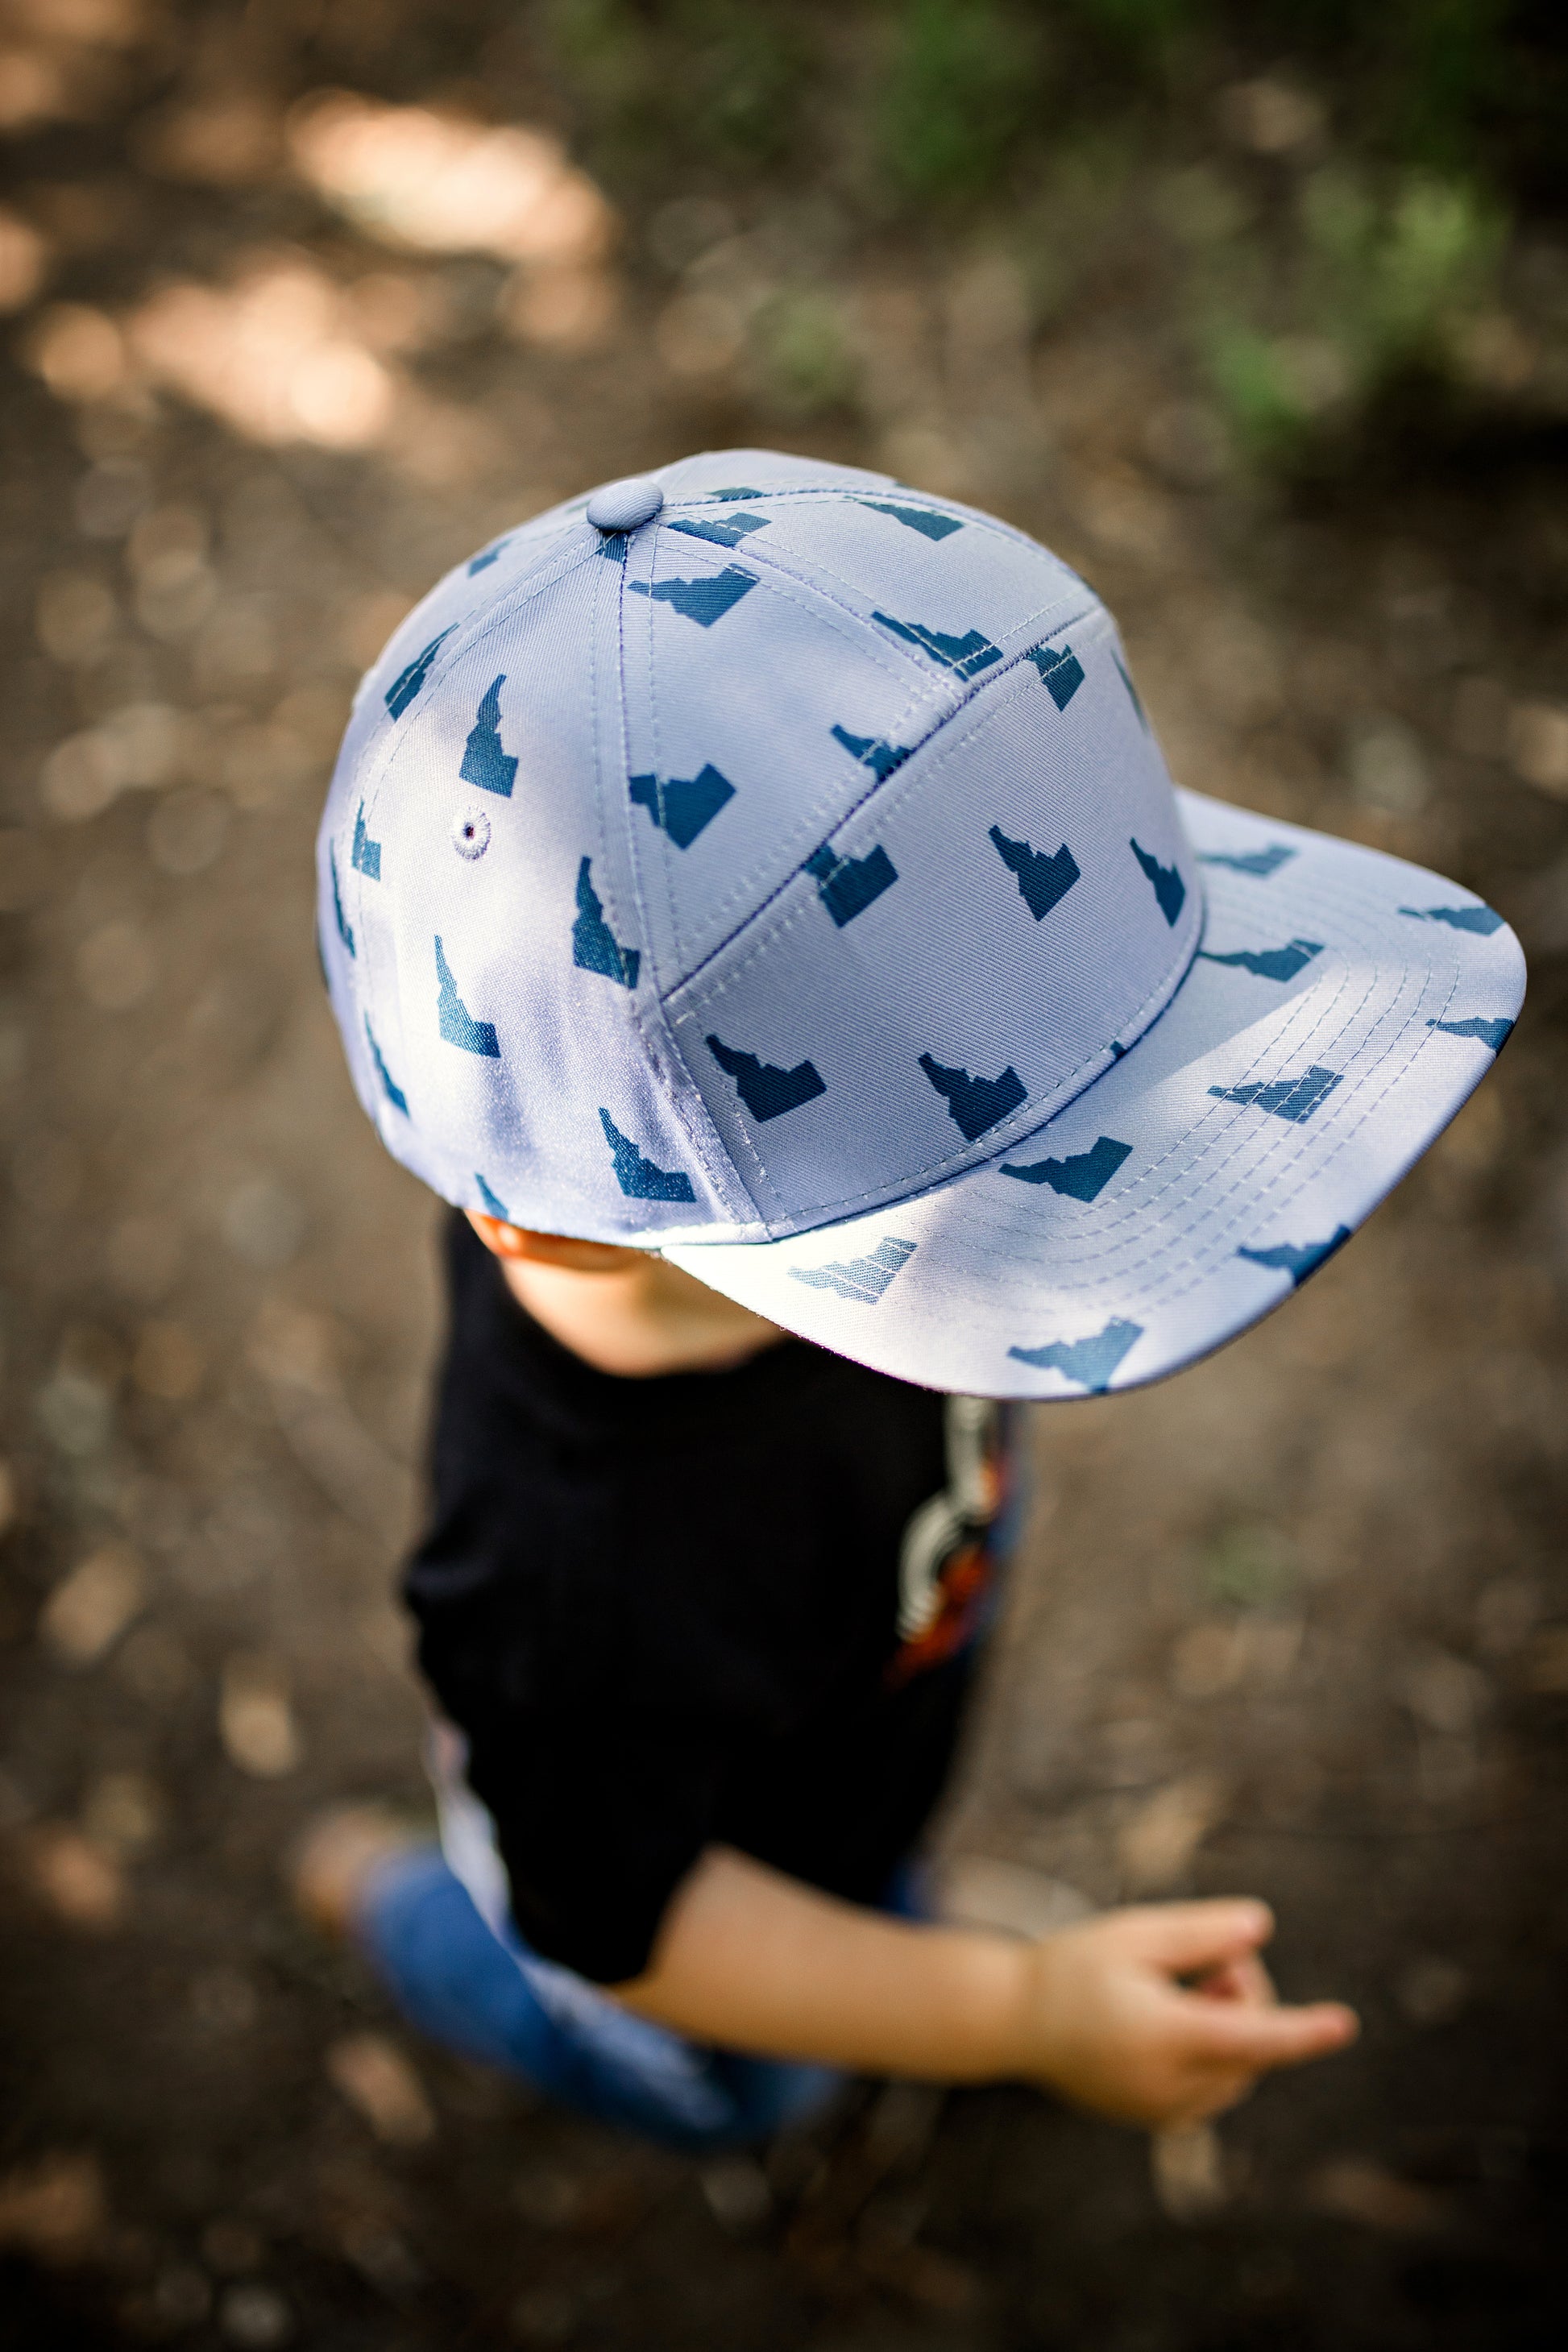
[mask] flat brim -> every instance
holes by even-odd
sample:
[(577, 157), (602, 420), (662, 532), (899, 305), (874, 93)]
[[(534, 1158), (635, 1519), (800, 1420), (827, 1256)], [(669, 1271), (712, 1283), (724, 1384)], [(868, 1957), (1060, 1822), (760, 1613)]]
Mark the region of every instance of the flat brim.
[(997, 1397), (1062, 1399), (1144, 1385), (1204, 1357), (1278, 1306), (1352, 1234), (1444, 1129), (1489, 1068), (1520, 1009), (1526, 978), (1520, 944), (1500, 919), (1449, 881), (1385, 855), (1184, 792), (1178, 800), (1205, 880), (1206, 922), (1199, 954), (1162, 1016), (1120, 1060), (1037, 1132), (953, 1181), (862, 1216), (768, 1243), (668, 1244), (663, 1254), (713, 1288), (801, 1337), (894, 1377), (940, 1391)]

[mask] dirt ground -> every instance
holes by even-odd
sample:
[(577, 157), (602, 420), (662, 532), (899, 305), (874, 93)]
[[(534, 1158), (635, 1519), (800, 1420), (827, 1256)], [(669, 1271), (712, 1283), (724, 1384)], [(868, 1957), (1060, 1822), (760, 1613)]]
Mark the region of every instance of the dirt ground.
[[(1034, 333), (1001, 261), (897, 245), (847, 259), (804, 211), (750, 225), (677, 207), (606, 264), (516, 283), (485, 256), (392, 259), (272, 157), (201, 178), (168, 122), (135, 144), (110, 110), (28, 149), (57, 275), (20, 319), (4, 373), (5, 832), (0, 832), (4, 1416), (0, 2344), (437, 2348), (510, 2344), (795, 2352), (1541, 2347), (1562, 2341), (1567, 1675), (1563, 1307), (1568, 1285), (1568, 752), (1553, 765), (1549, 710), (1568, 650), (1568, 483), (1548, 439), (1410, 452), (1393, 437), (1336, 488), (1290, 498), (1245, 483), (1222, 458), (1170, 329), (1147, 207), (1124, 209), (1092, 281)], [(694, 447), (752, 443), (871, 463), (995, 507), (1084, 569), (1117, 611), (1176, 775), (1212, 793), (1409, 854), (1485, 894), (1525, 937), (1532, 995), (1497, 1074), (1365, 1233), (1282, 1316), (1154, 1391), (1034, 1411), (1035, 1507), (943, 1849), (1047, 1870), (1094, 1896), (1251, 1889), (1276, 1904), (1283, 1988), (1352, 1999), (1366, 2028), (1353, 2053), (1266, 2089), (1205, 2147), (1166, 2150), (1022, 2093), (868, 2085), (809, 2141), (700, 2168), (574, 2122), (412, 2040), (361, 1969), (294, 1920), (281, 1887), (288, 1842), (321, 1801), (367, 1790), (418, 1801), (420, 1706), (389, 1588), (416, 1508), (423, 1398), (436, 1331), (432, 1202), (384, 1157), (351, 1097), (311, 953), (311, 835), (357, 670), (436, 572), (547, 500)], [(724, 341), (736, 285), (833, 270), (855, 331), (858, 391), (803, 419)], [(251, 277), (250, 323), (166, 301)], [(296, 424), (279, 425), (255, 383), (278, 348)]]

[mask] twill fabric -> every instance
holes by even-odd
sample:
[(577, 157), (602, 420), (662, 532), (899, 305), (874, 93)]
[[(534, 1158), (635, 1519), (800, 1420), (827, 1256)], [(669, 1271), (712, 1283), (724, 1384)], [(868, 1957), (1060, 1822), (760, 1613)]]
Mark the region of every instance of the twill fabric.
[(1059, 1398), (1141, 1384), (1202, 1356), (1283, 1299), (1352, 1232), (1466, 1100), (1510, 1030), (1523, 993), (1523, 959), (1502, 919), (1451, 883), (1374, 851), (1261, 818), (1172, 784), (1110, 617), (1091, 589), (1042, 546), (993, 517), (857, 469), (749, 449), (696, 457), (540, 515), (457, 568), (406, 620), (361, 688), (319, 836), (320, 942), (359, 1097), (394, 1155), (450, 1202), (524, 1225), (653, 1248), (788, 1329), (900, 1378), (972, 1395)]

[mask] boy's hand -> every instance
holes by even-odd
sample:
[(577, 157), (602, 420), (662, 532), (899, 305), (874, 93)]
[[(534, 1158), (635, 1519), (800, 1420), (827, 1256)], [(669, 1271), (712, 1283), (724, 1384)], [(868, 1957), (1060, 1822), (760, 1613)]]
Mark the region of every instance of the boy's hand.
[(1240, 2101), (1262, 2072), (1331, 2053), (1349, 2044), (1359, 2030), (1354, 2013), (1338, 2002), (1281, 2008), (1257, 1952), (1274, 1931), (1268, 1906), (1253, 1900), (1220, 1900), (1123, 1909), (1089, 1919), (1031, 1946), (1026, 1975), (1023, 2074), (1110, 2117), (1158, 2129), (1191, 2124)]

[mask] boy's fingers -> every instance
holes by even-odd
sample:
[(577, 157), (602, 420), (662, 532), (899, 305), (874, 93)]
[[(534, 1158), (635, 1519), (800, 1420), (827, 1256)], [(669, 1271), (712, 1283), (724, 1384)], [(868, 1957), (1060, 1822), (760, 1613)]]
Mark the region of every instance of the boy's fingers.
[(1293, 2008), (1192, 2002), (1187, 2010), (1192, 2056), (1225, 2069), (1258, 2073), (1266, 2069), (1301, 2063), (1344, 2047), (1356, 2038), (1360, 2026), (1353, 2011), (1340, 2003), (1325, 2002)]
[(1273, 1931), (1273, 1916), (1266, 1904), (1248, 1898), (1162, 1905), (1122, 1915), (1129, 1925), (1134, 1925), (1143, 1957), (1154, 1965), (1178, 1974), (1190, 1974), (1215, 1969), (1243, 1957), (1268, 1939)]

